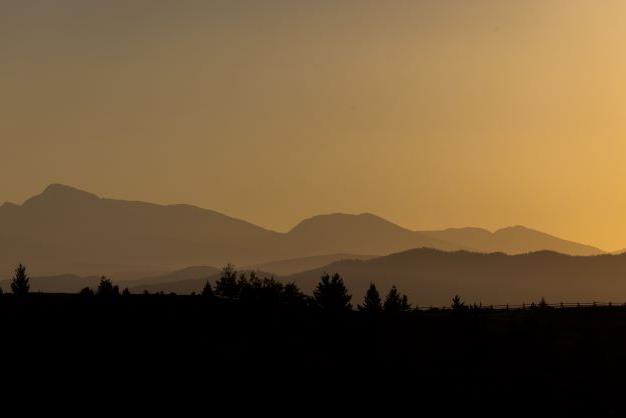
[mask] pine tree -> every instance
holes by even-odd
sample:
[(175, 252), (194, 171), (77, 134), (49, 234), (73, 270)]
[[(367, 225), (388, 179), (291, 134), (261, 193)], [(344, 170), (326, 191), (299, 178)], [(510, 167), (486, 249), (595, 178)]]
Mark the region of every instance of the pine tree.
[(84, 287), (79, 293), (80, 296), (85, 297), (90, 297), (94, 295), (94, 293), (91, 288), (87, 287)]
[(403, 312), (407, 312), (411, 310), (412, 308), (411, 304), (408, 301), (408, 296), (403, 294), (400, 303), (400, 310)]
[(233, 299), (239, 297), (239, 286), (237, 278), (237, 272), (233, 265), (229, 264), (223, 268), (220, 278), (217, 281), (215, 287), (215, 294), (224, 298)]
[(359, 311), (375, 314), (379, 313), (383, 311), (383, 307), (381, 298), (379, 293), (374, 283), (371, 283), (367, 291), (362, 304), (358, 306)]
[(201, 297), (202, 296), (206, 298), (213, 298), (214, 296), (213, 290), (211, 285), (209, 281), (207, 279), (207, 281), (205, 284), (201, 293)]
[(336, 274), (331, 277), (327, 274), (324, 274), (321, 278), (314, 292), (314, 299), (318, 306), (324, 311), (330, 313), (339, 313), (349, 311), (352, 309), (352, 305), (350, 304), (351, 296), (348, 292), (340, 275)]
[(453, 311), (458, 312), (466, 310), (466, 306), (459, 295), (455, 295), (453, 299), (452, 300), (452, 304), (451, 306)]
[(288, 305), (294, 306), (306, 303), (306, 296), (300, 290), (296, 284), (292, 282), (285, 284), (283, 290), (283, 301)]
[(14, 276), (11, 282), (11, 289), (14, 294), (18, 296), (23, 296), (29, 293), (30, 287), (29, 283), (30, 279), (26, 272), (26, 267), (21, 264), (16, 268)]
[[(119, 287), (113, 285), (112, 281), (104, 276), (102, 276), (96, 292), (98, 296), (108, 297), (112, 297), (119, 293)], [(118, 289), (116, 293), (116, 288)]]
[(385, 303), (383, 307), (384, 307), (386, 313), (396, 313), (401, 312), (402, 304), (402, 296), (398, 290), (395, 286), (391, 286), (391, 289), (387, 295), (385, 299)]

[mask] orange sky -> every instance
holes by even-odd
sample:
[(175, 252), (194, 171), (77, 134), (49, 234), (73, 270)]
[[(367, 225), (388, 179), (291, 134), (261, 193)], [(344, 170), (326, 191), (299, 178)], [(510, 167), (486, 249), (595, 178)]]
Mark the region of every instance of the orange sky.
[(626, 2), (581, 0), (499, 1), (494, 0), (368, 1), (184, 1), (4, 0), (0, 22), (0, 199), (20, 202), (54, 181), (69, 184), (106, 196), (167, 203), (184, 202), (214, 209), (277, 230), (286, 230), (304, 217), (327, 212), (373, 212), (409, 228), (424, 229), (457, 226), (480, 226), (492, 229), (517, 223), (610, 250), (626, 247), (626, 195), (623, 191), (626, 168)]

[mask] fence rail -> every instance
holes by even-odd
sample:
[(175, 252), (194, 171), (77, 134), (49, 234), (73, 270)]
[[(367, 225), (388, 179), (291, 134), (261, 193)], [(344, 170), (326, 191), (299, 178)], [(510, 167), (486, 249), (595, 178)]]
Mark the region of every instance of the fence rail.
[[(468, 304), (463, 306), (463, 309), (468, 310), (481, 310), (498, 311), (519, 310), (542, 309), (562, 309), (585, 308), (618, 308), (618, 307), (626, 309), (626, 302), (568, 302), (566, 303), (548, 303), (500, 304), (489, 305), (477, 304)], [(417, 307), (414, 309), (421, 311), (450, 311), (455, 309), (449, 305), (447, 306), (425, 306)]]

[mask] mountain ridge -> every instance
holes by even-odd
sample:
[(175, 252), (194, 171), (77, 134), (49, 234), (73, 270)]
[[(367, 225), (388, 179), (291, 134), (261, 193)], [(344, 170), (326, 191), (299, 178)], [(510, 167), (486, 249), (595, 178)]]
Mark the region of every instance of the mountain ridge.
[(229, 262), (246, 266), (291, 259), (322, 256), (330, 254), (366, 254), (380, 256), (414, 248), (434, 248), (448, 251), (463, 250), (483, 252), (503, 251), (509, 253), (520, 253), (542, 249), (584, 255), (603, 253), (599, 249), (565, 240), (527, 228), (504, 228), (493, 233), (479, 228), (461, 228), (438, 231), (412, 231), (368, 212), (355, 215), (338, 213), (314, 216), (303, 220), (287, 232), (278, 232), (208, 209), (186, 204), (162, 205), (145, 202), (104, 198), (76, 188), (56, 183), (49, 186), (40, 194), (28, 199), (21, 205), (7, 203), (0, 207), (0, 271), (10, 272), (18, 262), (24, 262), (39, 275), (51, 275), (69, 272), (84, 276), (104, 274), (114, 276), (122, 272), (135, 276), (141, 271), (167, 272), (193, 265), (223, 265)]
[(353, 302), (360, 301), (370, 283), (375, 283), (381, 292), (386, 292), (393, 285), (408, 295), (412, 302), (420, 306), (448, 306), (452, 297), (458, 294), (467, 302), (489, 304), (529, 304), (544, 298), (553, 302), (605, 302), (624, 303), (626, 297), (626, 263), (626, 254), (618, 255), (604, 254), (593, 256), (573, 256), (545, 250), (522, 254), (510, 255), (502, 253), (479, 253), (464, 251), (447, 252), (434, 249), (413, 249), (368, 260), (343, 260), (320, 268), (283, 277), (284, 282), (294, 282), (306, 292), (310, 293), (317, 284), (321, 275), (339, 273), (353, 296)]

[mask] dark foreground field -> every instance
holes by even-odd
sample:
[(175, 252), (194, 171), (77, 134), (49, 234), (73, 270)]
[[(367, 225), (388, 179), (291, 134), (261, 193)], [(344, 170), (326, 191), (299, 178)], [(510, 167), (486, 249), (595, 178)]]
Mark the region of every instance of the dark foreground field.
[[(228, 386), (230, 392), (245, 399), (245, 391), (272, 390), (277, 399), (287, 396), (283, 389), (299, 390), (311, 405), (346, 392), (360, 393), (362, 406), (392, 392), (395, 405), (403, 405), (416, 416), (474, 415), (525, 416), (623, 416), (626, 370), (626, 307), (551, 308), (518, 310), (428, 311), (372, 315), (358, 312), (330, 315), (303, 307), (251, 307), (235, 301), (208, 300), (200, 296), (134, 295), (111, 298), (73, 295), (31, 294), (21, 298), (6, 294), (0, 297), (4, 375), (8, 379), (24, 375), (39, 388), (59, 384), (61, 378), (76, 387), (107, 383), (117, 395), (134, 397), (139, 389), (155, 389), (170, 396), (193, 387), (194, 393), (217, 383)], [(216, 401), (214, 391), (204, 394)], [(310, 386), (318, 386), (316, 392), (308, 392)]]

